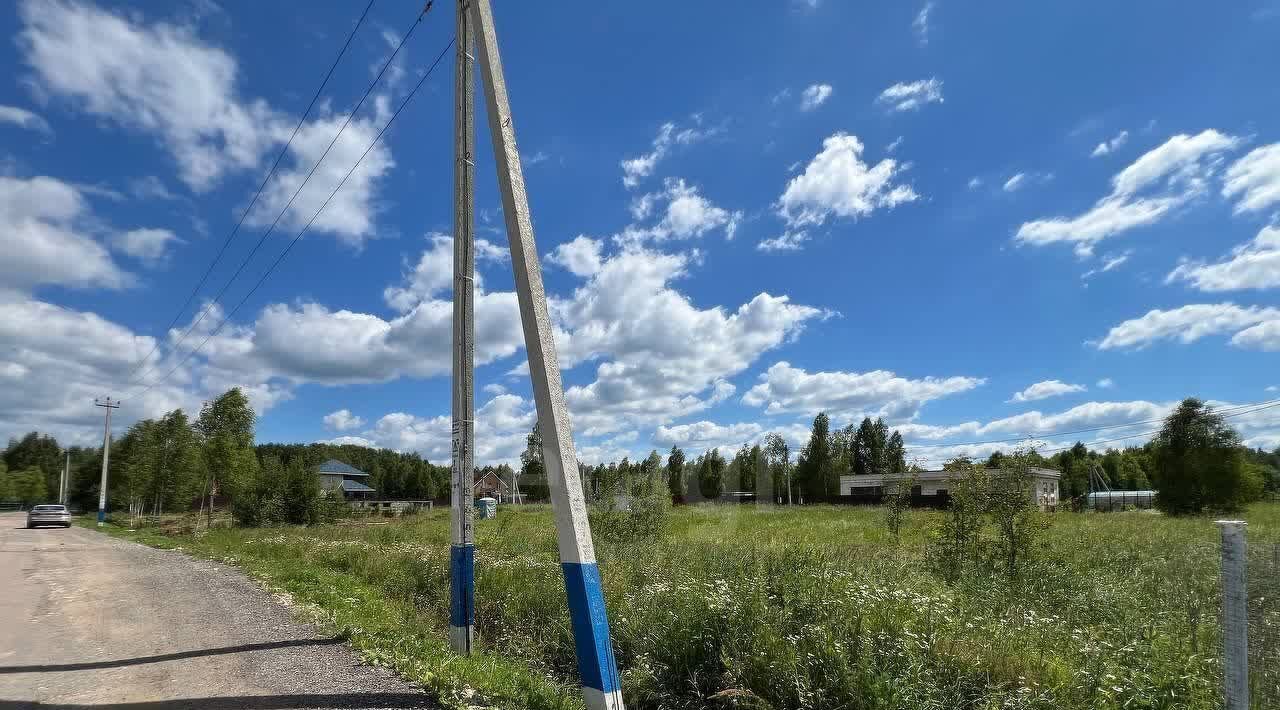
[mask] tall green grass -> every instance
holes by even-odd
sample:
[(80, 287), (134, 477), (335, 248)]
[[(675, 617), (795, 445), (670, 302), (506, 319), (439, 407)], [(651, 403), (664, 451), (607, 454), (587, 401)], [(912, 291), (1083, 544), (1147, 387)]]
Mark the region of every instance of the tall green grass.
[[(1055, 514), (1041, 549), (1015, 579), (981, 573), (947, 586), (930, 572), (925, 548), (940, 513), (912, 511), (897, 543), (887, 532), (880, 509), (839, 507), (772, 508), (703, 506), (676, 509), (660, 539), (597, 546), (627, 705), (633, 708), (698, 708), (716, 704), (782, 708), (1218, 708), (1221, 703), (1217, 530), (1210, 519), (1175, 519), (1149, 513)], [(448, 514), (445, 510), (381, 525), (229, 530), (179, 538), (179, 544), (202, 554), (234, 561), (314, 606), (372, 660), (391, 665), (451, 703), (483, 702), (512, 707), (578, 707), (573, 645), (549, 508), (503, 508), (495, 521), (478, 521), (476, 599), (481, 655), (465, 661), (449, 655), (445, 642), (448, 617)], [(1266, 504), (1248, 510), (1250, 543), (1280, 544), (1280, 505)], [(1262, 621), (1280, 626), (1280, 608), (1265, 608)]]

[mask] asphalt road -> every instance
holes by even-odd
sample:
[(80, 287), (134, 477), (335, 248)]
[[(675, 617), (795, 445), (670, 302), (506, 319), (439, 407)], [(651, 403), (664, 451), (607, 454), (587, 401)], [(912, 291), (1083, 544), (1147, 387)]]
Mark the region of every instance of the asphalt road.
[(23, 708), (108, 708), (114, 710), (154, 710), (160, 708), (247, 709), (430, 707), (422, 694), (387, 672), (362, 665), (348, 646), (295, 619), (287, 607), (234, 568), (116, 539), (82, 528), (26, 530), (24, 514), (0, 513), (0, 710)]

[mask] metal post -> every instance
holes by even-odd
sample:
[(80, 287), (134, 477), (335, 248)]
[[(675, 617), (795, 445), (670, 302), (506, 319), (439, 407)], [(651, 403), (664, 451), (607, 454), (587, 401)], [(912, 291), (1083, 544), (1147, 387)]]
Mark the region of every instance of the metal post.
[(451, 600), (450, 643), (455, 652), (470, 655), (474, 634), (474, 268), (474, 120), (473, 29), (468, 0), (457, 0), (455, 84), (454, 247), (453, 309), (452, 464), (451, 556)]
[(103, 459), (100, 485), (97, 526), (104, 526), (108, 484), (109, 454), (111, 440), (111, 433), (110, 422), (112, 410), (121, 406), (118, 401), (113, 402), (109, 397), (105, 397), (101, 400), (95, 399), (95, 406), (102, 407), (106, 410), (104, 432)]
[(66, 452), (66, 460), (63, 473), (60, 481), (59, 498), (59, 503), (66, 505), (69, 486), (70, 466), (70, 451)]
[(1235, 520), (1221, 520), (1216, 522), (1221, 531), (1224, 686), (1225, 710), (1249, 710), (1247, 587), (1247, 553), (1245, 530), (1247, 522)]
[(490, 2), (486, 0), (470, 0), (485, 91), (486, 106), (514, 272), (515, 282), (542, 443), (544, 465), (548, 478), (580, 676), (587, 707), (592, 710), (624, 708), (609, 630), (599, 570), (596, 562), (562, 382), (531, 220)]

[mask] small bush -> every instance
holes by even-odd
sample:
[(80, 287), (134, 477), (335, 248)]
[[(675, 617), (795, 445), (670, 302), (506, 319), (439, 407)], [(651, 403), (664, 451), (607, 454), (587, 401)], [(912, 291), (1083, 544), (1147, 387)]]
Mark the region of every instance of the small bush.
[(608, 496), (601, 499), (589, 512), (593, 535), (596, 539), (613, 544), (622, 544), (654, 540), (660, 538), (665, 530), (672, 505), (670, 495), (666, 485), (641, 485), (636, 490), (637, 494), (623, 499), (618, 496)]
[[(267, 457), (253, 482), (233, 498), (231, 509), (236, 523), (244, 527), (264, 527), (283, 524), (311, 525), (331, 518), (326, 516), (340, 513), (330, 498), (322, 493), (316, 473), (305, 468), (301, 461), (296, 459), (286, 467), (282, 467), (277, 457)], [(344, 512), (346, 505), (338, 501)]]

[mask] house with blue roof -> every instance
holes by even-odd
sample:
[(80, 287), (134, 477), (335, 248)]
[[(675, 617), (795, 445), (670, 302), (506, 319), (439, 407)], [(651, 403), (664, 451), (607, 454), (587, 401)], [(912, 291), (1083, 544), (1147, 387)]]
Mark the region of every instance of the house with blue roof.
[(340, 492), (345, 500), (361, 500), (375, 497), (377, 491), (365, 483), (371, 475), (335, 459), (331, 459), (321, 464), (318, 468), (318, 473), (322, 489), (328, 491), (335, 490)]

